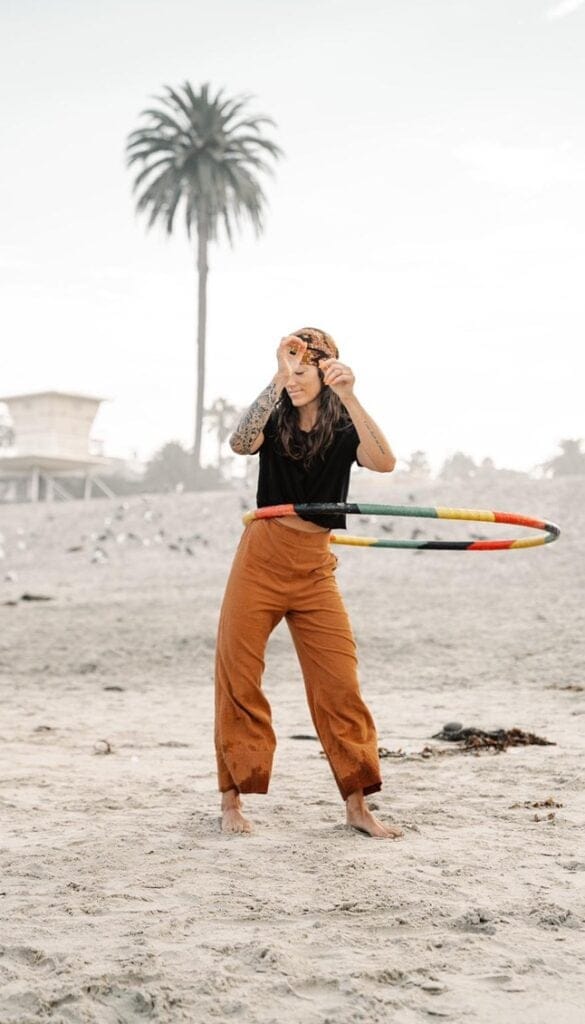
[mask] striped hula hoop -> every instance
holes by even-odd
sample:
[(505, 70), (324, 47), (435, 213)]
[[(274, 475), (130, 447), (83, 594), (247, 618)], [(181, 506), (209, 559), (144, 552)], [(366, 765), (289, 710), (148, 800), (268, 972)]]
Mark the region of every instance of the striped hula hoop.
[(478, 522), (503, 523), (544, 531), (543, 535), (512, 540), (429, 541), (417, 540), (395, 540), (331, 534), (330, 543), (364, 547), (403, 548), (434, 550), (461, 550), (476, 551), (518, 549), (539, 546), (555, 541), (561, 533), (559, 527), (551, 522), (516, 514), (496, 511), (436, 507), (399, 506), (353, 503), (311, 503), (307, 504), (287, 504), (260, 508), (247, 512), (242, 519), (246, 525), (257, 519), (266, 519), (297, 514), (351, 514), (456, 520)]

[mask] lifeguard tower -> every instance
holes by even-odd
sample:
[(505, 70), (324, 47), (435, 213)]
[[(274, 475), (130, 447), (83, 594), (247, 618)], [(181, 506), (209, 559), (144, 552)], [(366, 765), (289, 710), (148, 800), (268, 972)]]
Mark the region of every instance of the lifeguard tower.
[(16, 481), (23, 478), (29, 483), (26, 488), (30, 501), (38, 501), (43, 489), (45, 499), (49, 501), (56, 498), (69, 499), (73, 497), (58, 478), (80, 477), (84, 479), (84, 499), (91, 498), (93, 485), (110, 497), (116, 497), (98, 475), (98, 471), (113, 467), (118, 461), (103, 456), (90, 437), (91, 428), (102, 399), (97, 397), (54, 391), (27, 394), (0, 396), (0, 402), (7, 404), (15, 443), (9, 448), (0, 448), (0, 479)]

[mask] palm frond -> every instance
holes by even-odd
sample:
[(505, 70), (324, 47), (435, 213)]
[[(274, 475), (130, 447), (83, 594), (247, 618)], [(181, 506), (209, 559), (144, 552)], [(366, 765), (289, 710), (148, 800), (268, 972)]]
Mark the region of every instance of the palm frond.
[(257, 130), (259, 126), (266, 124), (275, 127), (277, 126), (276, 122), (270, 117), (266, 115), (259, 115), (252, 118), (247, 118), (238, 122), (229, 129), (230, 133), (234, 133), (242, 129), (246, 129)]
[(169, 157), (165, 157), (146, 166), (136, 177), (132, 186), (132, 191), (135, 192), (146, 178), (155, 170), (163, 164), (168, 164), (170, 159)]
[(146, 108), (142, 111), (140, 116), (150, 118), (159, 124), (163, 124), (174, 131), (179, 132), (183, 132), (183, 127), (176, 118), (172, 117), (164, 111), (156, 108)]
[(174, 217), (179, 203), (182, 197), (182, 193), (179, 182), (178, 184), (177, 182), (174, 193), (169, 200), (167, 206), (165, 213), (166, 213), (166, 228), (167, 234), (171, 235), (173, 226)]
[(170, 87), (166, 86), (168, 96), (160, 98), (162, 102), (169, 106), (173, 106), (182, 111), (187, 119), (189, 124), (191, 120), (191, 114), (194, 106), (185, 101), (180, 95), (178, 91), (174, 90)]
[(153, 138), (152, 140), (142, 139), (140, 143), (138, 140), (127, 148), (127, 163), (130, 165), (138, 160), (145, 160), (153, 154), (161, 152), (175, 152), (168, 142), (159, 138)]
[(180, 184), (177, 180), (173, 169), (164, 172), (157, 177), (145, 190), (139, 197), (137, 201), (137, 211), (140, 212), (150, 210), (150, 214), (147, 225), (150, 228), (158, 217), (164, 206), (171, 191)]

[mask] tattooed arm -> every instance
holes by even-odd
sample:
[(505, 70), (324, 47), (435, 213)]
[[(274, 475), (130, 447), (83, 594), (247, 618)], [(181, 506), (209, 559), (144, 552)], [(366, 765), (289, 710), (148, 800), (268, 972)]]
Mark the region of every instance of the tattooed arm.
[(277, 350), (278, 369), (271, 382), (244, 413), (229, 440), (230, 446), (235, 453), (245, 455), (253, 454), (259, 449), (264, 440), (263, 429), (283, 390), (292, 374), (299, 368), (307, 343), (292, 335), (282, 339)]
[(277, 374), (246, 411), (241, 418), (229, 440), (230, 446), (235, 453), (246, 455), (255, 453), (264, 441), (263, 429), (282, 392), (285, 381)]
[(365, 410), (354, 394), (353, 390), (355, 379), (353, 372), (348, 366), (335, 359), (329, 359), (320, 361), (320, 366), (324, 374), (324, 383), (336, 393), (346, 408), (357, 431), (360, 442), (357, 449), (357, 455), (360, 465), (377, 472), (391, 472), (395, 467), (396, 459), (388, 442), (380, 428)]
[(354, 424), (360, 440), (357, 450), (357, 455), (360, 465), (378, 472), (391, 472), (395, 467), (396, 459), (389, 444), (380, 428), (369, 415), (354, 395), (343, 402)]

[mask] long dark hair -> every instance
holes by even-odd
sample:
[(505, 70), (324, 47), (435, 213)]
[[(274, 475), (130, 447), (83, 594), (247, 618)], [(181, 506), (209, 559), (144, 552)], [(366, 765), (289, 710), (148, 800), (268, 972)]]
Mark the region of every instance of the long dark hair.
[[(340, 399), (330, 388), (323, 386), (324, 375), (317, 365), (318, 372), (322, 387), (319, 396), (319, 407), (316, 425), (309, 433), (300, 431), (298, 412), (285, 389), (276, 406), (276, 431), (283, 453), (295, 461), (302, 461), (305, 467), (309, 467), (317, 457), (324, 458), (337, 430), (348, 428), (351, 424), (351, 419)], [(310, 361), (316, 366), (319, 358), (338, 357), (338, 349), (332, 337), (322, 330), (315, 328), (303, 328), (292, 333), (308, 342), (308, 356), (315, 355)]]

